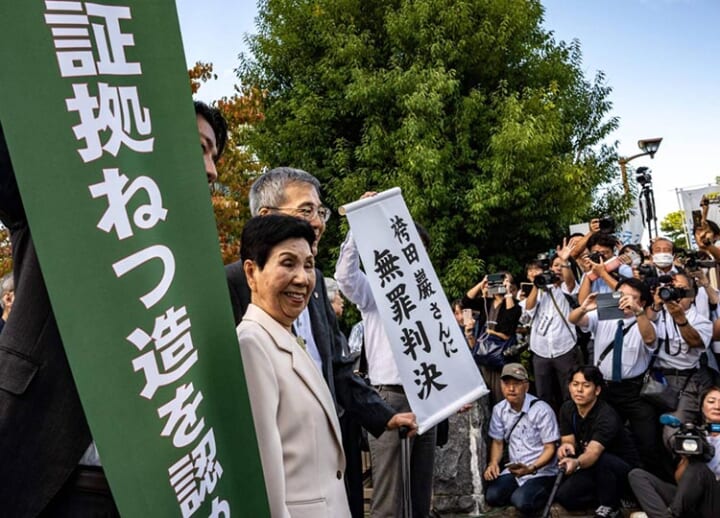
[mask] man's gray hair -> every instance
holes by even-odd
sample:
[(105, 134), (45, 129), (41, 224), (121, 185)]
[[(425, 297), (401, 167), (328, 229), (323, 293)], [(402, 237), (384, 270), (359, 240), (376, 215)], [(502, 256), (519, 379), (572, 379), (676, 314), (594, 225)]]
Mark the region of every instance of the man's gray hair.
[(325, 277), (325, 283), (329, 302), (335, 299), (337, 293), (340, 291), (338, 285), (337, 281), (333, 278)]
[(2, 277), (0, 280), (0, 298), (10, 291), (14, 291), (14, 282), (13, 273), (11, 272)]
[(321, 188), (320, 183), (313, 175), (302, 170), (289, 167), (279, 167), (268, 171), (254, 181), (251, 187), (249, 194), (249, 203), (250, 211), (252, 216), (258, 216), (261, 208), (266, 207), (280, 207), (284, 203), (285, 197), (285, 191), (288, 185), (292, 183), (298, 182), (311, 184), (316, 190), (319, 196)]

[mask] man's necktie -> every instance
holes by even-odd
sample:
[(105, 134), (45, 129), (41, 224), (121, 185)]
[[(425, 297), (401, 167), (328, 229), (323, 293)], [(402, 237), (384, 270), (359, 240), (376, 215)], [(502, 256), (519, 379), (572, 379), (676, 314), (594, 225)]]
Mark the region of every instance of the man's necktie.
[(612, 381), (621, 381), (622, 377), (622, 361), (623, 331), (623, 320), (619, 320), (617, 323), (617, 327), (614, 339), (612, 370)]

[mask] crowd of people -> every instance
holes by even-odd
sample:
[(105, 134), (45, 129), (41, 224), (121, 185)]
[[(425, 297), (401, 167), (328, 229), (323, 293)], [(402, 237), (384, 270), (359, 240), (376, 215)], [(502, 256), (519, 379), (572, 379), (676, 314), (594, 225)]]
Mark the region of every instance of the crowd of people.
[[(453, 304), (456, 316), (490, 391), (493, 411), (489, 434), (492, 440), (485, 478), (488, 482), (486, 499), (490, 505), (514, 505), (527, 514), (537, 513), (550, 497), (553, 473), (564, 472), (554, 498), (569, 510), (596, 507), (595, 516), (621, 516), (621, 503), (637, 502), (647, 516), (720, 516), (720, 452), (714, 453), (713, 445), (720, 440), (716, 399), (720, 394), (717, 355), (720, 350), (719, 292), (710, 280), (717, 282), (716, 263), (720, 256), (714, 244), (720, 237), (717, 225), (706, 219), (694, 232), (700, 252), (677, 251), (671, 239), (656, 237), (646, 252), (640, 245), (620, 245), (610, 229), (600, 229), (600, 220), (592, 220), (588, 234), (566, 237), (551, 256), (541, 255), (524, 268), (528, 283), (517, 284), (509, 271), (487, 276)], [(703, 453), (680, 451), (677, 438), (690, 425), (703, 439)], [(502, 444), (509, 445), (510, 459), (501, 466)]]
[[(529, 282), (518, 285), (508, 271), (488, 275), (452, 306), (491, 393), (488, 463), (483, 472), (488, 505), (513, 505), (527, 515), (536, 514), (553, 496), (568, 509), (596, 506), (596, 517), (619, 516), (622, 499), (634, 498), (649, 516), (720, 516), (720, 451), (720, 392), (713, 340), (720, 340), (719, 293), (711, 282), (713, 268), (680, 258), (670, 240), (657, 238), (647, 253), (636, 245), (619, 246), (613, 235), (593, 220), (588, 234), (566, 238), (553, 255), (529, 263), (523, 273)], [(396, 518), (409, 501), (416, 517), (430, 516), (436, 428), (417, 436), (415, 422), (351, 232), (345, 237), (334, 273), (336, 282), (326, 282), (314, 259), (331, 211), (321, 203), (319, 180), (302, 170), (279, 166), (258, 176), (248, 193), (252, 217), (243, 230), (240, 259), (225, 268), (272, 516), (365, 516), (358, 436), (361, 425), (369, 434), (373, 481), (372, 517)], [(45, 287), (4, 139), (0, 132), (0, 216), (12, 235), (15, 285), (2, 279), (3, 328), (0, 334), (0, 367), (5, 374), (0, 392), (0, 451), (0, 507), (8, 516), (115, 516), (119, 515), (83, 413)], [(208, 184), (217, 180), (216, 164), (225, 145), (227, 126), (217, 110), (196, 101), (197, 124)], [(361, 310), (367, 380), (359, 376), (336, 317), (343, 311), (341, 293)], [(720, 228), (708, 221), (695, 233), (699, 247), (714, 260), (720, 259)], [(406, 503), (402, 501), (399, 428), (408, 429), (410, 485)], [(8, 360), (12, 354), (44, 366), (22, 387), (6, 391), (8, 380), (21, 379), (23, 365)], [(667, 389), (661, 403), (644, 392), (650, 377)], [(682, 450), (677, 429), (697, 441), (695, 449)], [(429, 237), (418, 227), (425, 246)]]

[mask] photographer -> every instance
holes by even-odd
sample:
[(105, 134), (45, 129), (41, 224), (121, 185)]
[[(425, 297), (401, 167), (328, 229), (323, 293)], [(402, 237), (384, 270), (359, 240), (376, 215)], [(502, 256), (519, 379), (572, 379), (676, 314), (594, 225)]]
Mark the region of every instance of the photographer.
[[(516, 330), (521, 314), (521, 309), (513, 295), (513, 276), (507, 272), (500, 272), (502, 277), (499, 285), (489, 286), (488, 276), (469, 290), (462, 300), (462, 307), (472, 309), (476, 314), (478, 334), (465, 334), (469, 344), (474, 347), (474, 351), (478, 350), (478, 342), (483, 340), (494, 348), (502, 350), (514, 342)], [(488, 387), (491, 391), (493, 404), (503, 399), (500, 383), (500, 372), (504, 364), (501, 353), (499, 357), (499, 363), (495, 361), (495, 355), (491, 358), (482, 355), (474, 354), (475, 359), (479, 366), (484, 379)]]
[[(699, 417), (698, 397), (702, 387), (708, 384), (704, 371), (699, 373), (701, 356), (710, 342), (712, 333), (712, 323), (698, 311), (694, 303), (695, 287), (692, 279), (686, 273), (675, 273), (671, 278), (671, 282), (659, 285), (655, 291), (653, 304), (649, 307), (648, 316), (655, 321), (658, 332), (658, 348), (656, 365), (660, 370), (669, 384), (680, 393), (678, 405), (674, 415), (683, 422), (694, 421)], [(672, 433), (672, 429), (666, 428), (663, 436), (667, 440)]]
[(621, 265), (620, 259), (615, 256), (616, 238), (610, 234), (602, 232), (595, 232), (587, 242), (588, 253), (581, 256), (580, 263), (585, 272), (581, 280), (578, 296), (578, 300), (581, 304), (591, 292), (598, 293), (605, 293), (614, 291), (618, 281), (618, 275), (616, 271)]
[[(629, 475), (629, 482), (642, 509), (652, 518), (681, 517), (714, 518), (720, 516), (720, 433), (711, 430), (706, 437), (707, 444), (715, 450), (709, 460), (693, 456), (681, 455), (675, 474), (676, 485), (661, 480), (657, 477), (641, 469), (632, 470)], [(720, 425), (720, 387), (714, 386), (704, 392), (700, 400), (704, 425)]]
[[(573, 246), (564, 245), (552, 260), (550, 269), (545, 271), (538, 268), (528, 268), (528, 277), (533, 286), (528, 297), (525, 301), (525, 311), (531, 319), (530, 349), (533, 353), (533, 367), (535, 378), (537, 396), (550, 404), (557, 410), (561, 403), (569, 398), (568, 388), (566, 382), (570, 372), (578, 363), (577, 336), (575, 327), (568, 322), (568, 317), (572, 309), (570, 296), (575, 285), (575, 280), (568, 261)], [(557, 401), (553, 388), (556, 381), (561, 390), (561, 400)]]
[[(658, 237), (651, 242), (651, 257), (654, 268), (655, 267), (657, 276), (672, 275), (682, 270), (676, 264), (679, 260), (678, 255), (680, 251), (675, 249), (674, 243), (670, 239), (663, 237)], [(696, 307), (705, 318), (710, 318), (710, 307), (709, 294), (705, 286), (701, 286), (696, 290), (695, 301)], [(717, 303), (717, 294), (715, 294), (715, 300)]]
[(657, 473), (662, 473), (661, 457), (657, 455), (659, 430), (655, 408), (640, 397), (643, 377), (648, 367), (657, 339), (655, 328), (644, 311), (651, 299), (650, 290), (636, 278), (622, 279), (617, 286), (620, 297), (616, 304), (622, 312), (622, 318), (600, 319), (597, 308), (597, 293), (591, 293), (579, 307), (568, 316), (571, 323), (579, 325), (581, 330), (591, 332), (595, 335), (594, 363), (599, 369), (606, 384), (602, 398), (609, 403), (622, 419), (629, 422), (635, 444), (645, 467)]

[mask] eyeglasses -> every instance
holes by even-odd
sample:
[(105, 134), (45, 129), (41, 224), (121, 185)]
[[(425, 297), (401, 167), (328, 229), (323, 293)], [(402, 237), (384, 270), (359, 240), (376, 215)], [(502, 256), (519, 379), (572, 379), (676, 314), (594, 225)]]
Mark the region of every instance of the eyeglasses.
[(332, 213), (330, 209), (324, 206), (304, 206), (299, 208), (285, 207), (265, 207), (265, 209), (288, 212), (294, 216), (305, 220), (310, 221), (318, 217), (324, 222), (328, 221)]

